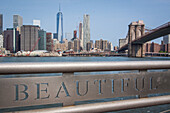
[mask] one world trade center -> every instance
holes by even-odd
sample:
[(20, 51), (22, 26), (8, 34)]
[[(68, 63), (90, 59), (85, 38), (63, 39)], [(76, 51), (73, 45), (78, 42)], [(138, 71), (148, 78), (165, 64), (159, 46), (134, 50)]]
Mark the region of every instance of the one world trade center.
[(63, 15), (61, 11), (60, 10), (60, 5), (59, 8), (59, 12), (57, 14), (57, 39), (61, 42), (59, 43), (63, 43)]

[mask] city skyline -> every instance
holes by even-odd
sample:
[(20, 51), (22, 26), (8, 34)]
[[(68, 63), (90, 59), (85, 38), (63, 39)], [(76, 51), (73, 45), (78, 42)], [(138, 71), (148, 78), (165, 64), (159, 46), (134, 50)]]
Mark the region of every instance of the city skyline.
[[(96, 40), (100, 39), (100, 38), (108, 40), (112, 42), (114, 46), (118, 45), (118, 39), (126, 37), (128, 26), (132, 21), (143, 20), (146, 26), (146, 27), (153, 28), (169, 21), (170, 16), (167, 11), (170, 10), (169, 6), (170, 2), (167, 0), (156, 0), (146, 1), (148, 0), (139, 1), (137, 5), (135, 0), (123, 1), (110, 0), (106, 1), (102, 0), (98, 1), (95, 0), (91, 1), (87, 0), (87, 1), (72, 0), (74, 1), (67, 0), (63, 0), (57, 1), (51, 0), (50, 2), (45, 0), (43, 1), (35, 0), (37, 1), (28, 1), (14, 0), (9, 2), (12, 3), (8, 5), (8, 0), (2, 1), (2, 5), (0, 9), (0, 14), (3, 14), (4, 25), (3, 26), (3, 31), (7, 28), (12, 28), (12, 16), (17, 14), (23, 17), (23, 25), (30, 25), (34, 19), (40, 20), (42, 24), (41, 27), (42, 28), (49, 32), (55, 33), (56, 29), (55, 27), (56, 23), (55, 15), (57, 14), (59, 6), (58, 6), (60, 2), (62, 7), (62, 11), (64, 14), (64, 18), (63, 22), (64, 26), (64, 34), (67, 32), (72, 32), (78, 26), (79, 22), (83, 20), (83, 14), (89, 14), (91, 18), (90, 17), (91, 24), (90, 22), (90, 26), (91, 39)], [(160, 39), (158, 39), (158, 40), (160, 44)], [(42, 8), (46, 6), (47, 6), (46, 8)], [(48, 7), (47, 2), (49, 5)]]

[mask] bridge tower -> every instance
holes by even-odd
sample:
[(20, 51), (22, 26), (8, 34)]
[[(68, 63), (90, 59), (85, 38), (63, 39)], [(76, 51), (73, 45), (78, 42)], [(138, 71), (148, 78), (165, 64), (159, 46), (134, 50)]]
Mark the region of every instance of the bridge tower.
[(143, 57), (143, 46), (142, 42), (141, 44), (133, 44), (132, 41), (137, 39), (144, 35), (145, 31), (145, 26), (143, 22), (143, 21), (140, 20), (136, 22), (132, 22), (129, 26), (128, 37), (128, 57)]

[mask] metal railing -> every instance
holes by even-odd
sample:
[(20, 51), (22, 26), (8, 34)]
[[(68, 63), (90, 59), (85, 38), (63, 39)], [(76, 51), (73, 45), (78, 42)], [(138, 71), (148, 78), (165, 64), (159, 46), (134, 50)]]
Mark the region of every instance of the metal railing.
[(159, 69), (170, 69), (170, 61), (125, 61), (121, 62), (62, 62), (52, 63), (54, 62), (48, 63), (1, 63), (0, 70), (0, 74), (26, 74), (43, 73), (67, 73), (82, 72), (86, 72), (105, 71), (113, 71), (132, 70), (140, 70)]
[(168, 95), (169, 96), (164, 96), (154, 97), (138, 99), (125, 100), (117, 101), (107, 102), (99, 103), (89, 104), (73, 106), (64, 107), (56, 108), (41, 109), (37, 110), (32, 110), (17, 112), (18, 113), (50, 113), (100, 113), (114, 111), (124, 110), (131, 109), (139, 108), (144, 107), (157, 106), (155, 105), (169, 104), (170, 102), (170, 96)]
[[(61, 103), (66, 107), (31, 110), (25, 111), (26, 112), (78, 112), (101, 112), (122, 110), (143, 107), (157, 105), (166, 104), (170, 104), (170, 96), (163, 96), (135, 99), (126, 100), (100, 103), (71, 106), (70, 107), (67, 105), (74, 105), (74, 102), (78, 101), (82, 101), (99, 99), (120, 97), (131, 96), (139, 95), (139, 97), (147, 97), (148, 94), (169, 93), (170, 89), (170, 75), (169, 77), (170, 71), (164, 72), (147, 72), (147, 70), (170, 69), (170, 61), (127, 61), (123, 62), (69, 62), (47, 63), (1, 63), (0, 70), (0, 75), (3, 75), (7, 76), (11, 74), (25, 74), (48, 73), (63, 73), (63, 76), (30, 77), (18, 78), (0, 78), (0, 109), (5, 109), (19, 107), (29, 106), (50, 104)], [(109, 71), (123, 71), (126, 70), (139, 70), (139, 73), (134, 73), (112, 74), (96, 75), (74, 76), (74, 72), (86, 72)]]

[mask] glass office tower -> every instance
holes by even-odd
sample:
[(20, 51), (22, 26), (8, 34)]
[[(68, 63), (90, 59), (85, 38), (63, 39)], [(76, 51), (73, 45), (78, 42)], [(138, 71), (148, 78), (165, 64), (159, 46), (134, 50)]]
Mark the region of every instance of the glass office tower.
[(60, 12), (60, 8), (59, 7), (59, 12), (57, 14), (57, 39), (61, 42), (59, 43), (63, 43), (63, 15), (61, 11)]

